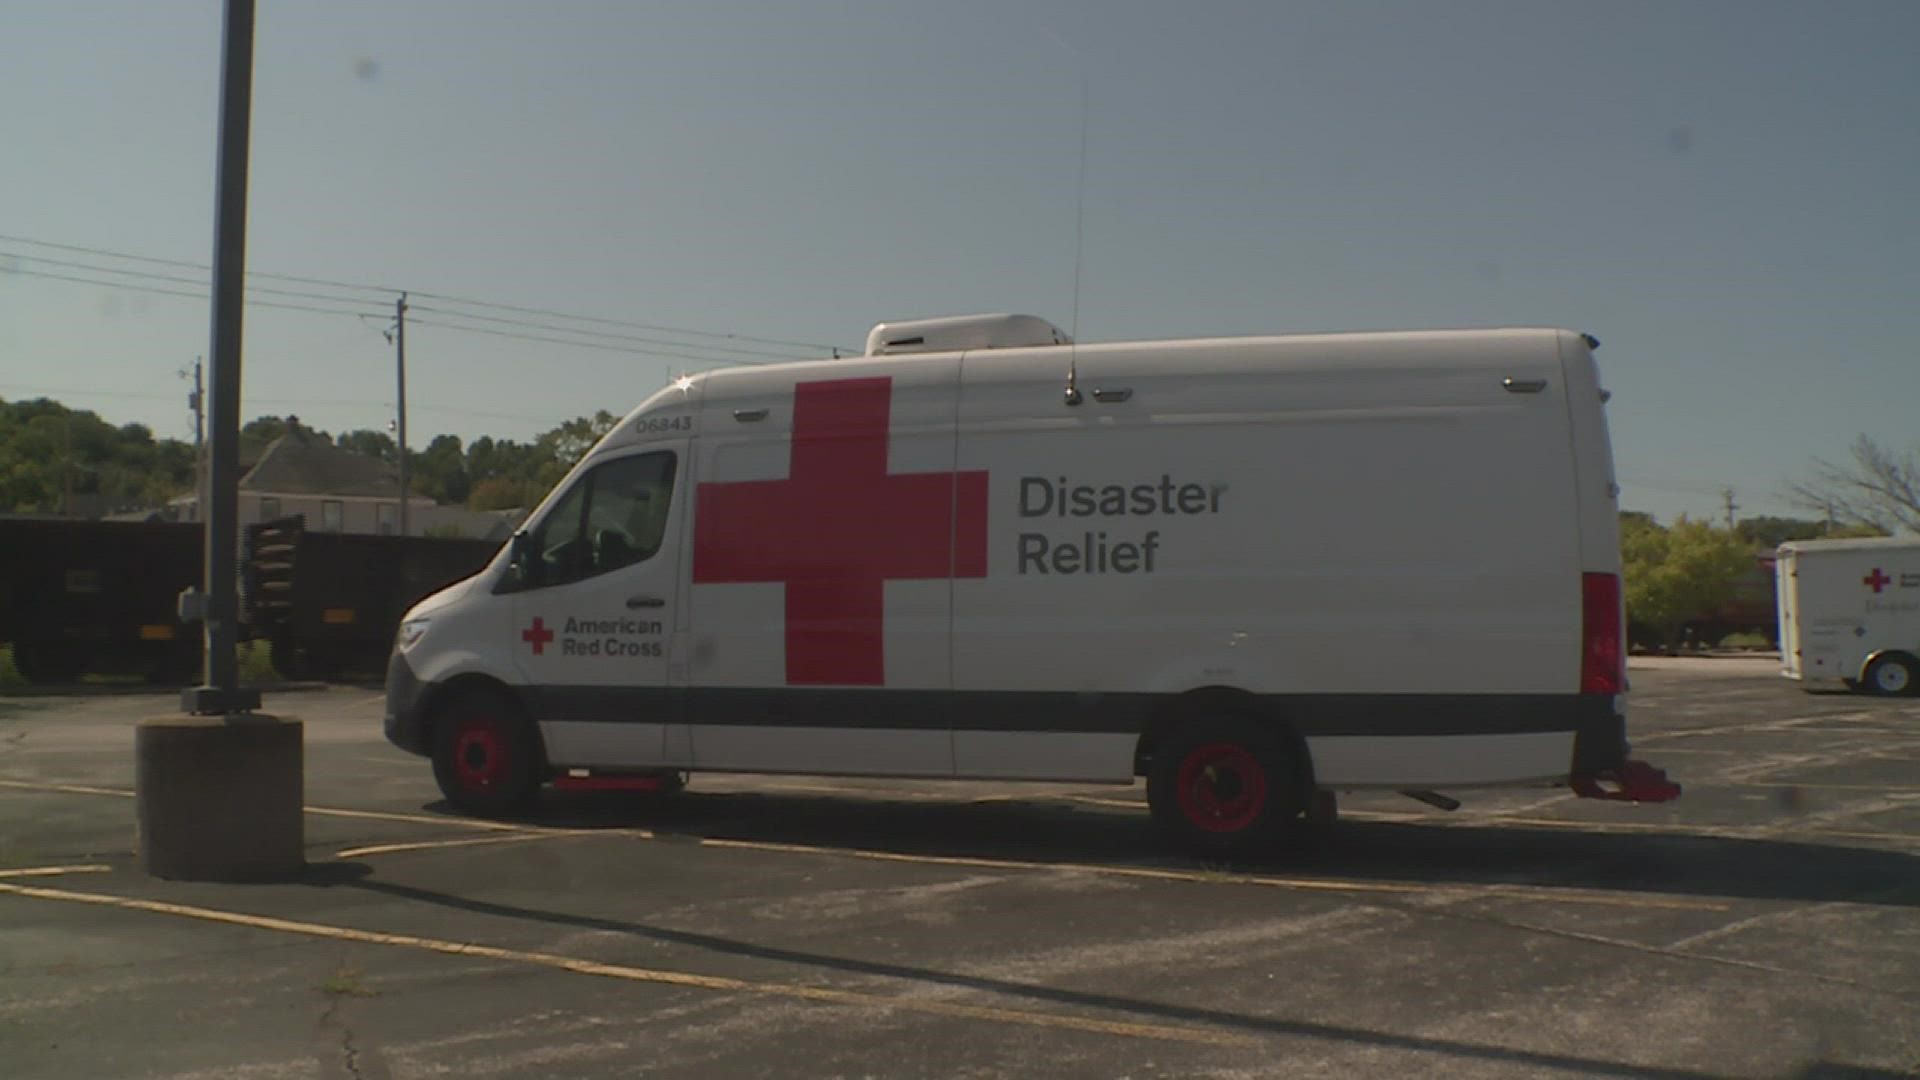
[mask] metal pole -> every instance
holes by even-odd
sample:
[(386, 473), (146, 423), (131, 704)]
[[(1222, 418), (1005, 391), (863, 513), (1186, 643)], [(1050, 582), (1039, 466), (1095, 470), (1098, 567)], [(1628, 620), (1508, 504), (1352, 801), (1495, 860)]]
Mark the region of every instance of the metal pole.
[(226, 714), (258, 707), (258, 692), (243, 694), (239, 688), (236, 652), (238, 615), (237, 591), (238, 473), (246, 209), (255, 0), (225, 0), (221, 110), (219, 129), (210, 360), (208, 511), (205, 530), (204, 586), (207, 598), (204, 628), (205, 656), (204, 685), (183, 691), (183, 709), (200, 714)]
[(402, 292), (396, 304), (397, 388), (397, 427), (399, 494), (399, 533), (403, 536), (409, 535), (409, 466), (407, 458), (407, 444), (405, 348), (405, 316), (407, 309), (407, 294)]
[(194, 519), (204, 523), (207, 512), (207, 490), (204, 413), (206, 405), (204, 385), (203, 358), (197, 356), (193, 371), (194, 388), (190, 400), (194, 415)]

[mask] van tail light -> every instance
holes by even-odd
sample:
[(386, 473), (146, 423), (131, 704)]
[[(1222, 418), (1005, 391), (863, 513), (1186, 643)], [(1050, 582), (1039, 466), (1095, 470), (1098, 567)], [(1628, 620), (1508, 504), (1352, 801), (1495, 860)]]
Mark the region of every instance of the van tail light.
[(1605, 573), (1585, 573), (1582, 578), (1583, 614), (1581, 692), (1592, 694), (1619, 694), (1625, 692), (1625, 655), (1621, 582), (1620, 575)]

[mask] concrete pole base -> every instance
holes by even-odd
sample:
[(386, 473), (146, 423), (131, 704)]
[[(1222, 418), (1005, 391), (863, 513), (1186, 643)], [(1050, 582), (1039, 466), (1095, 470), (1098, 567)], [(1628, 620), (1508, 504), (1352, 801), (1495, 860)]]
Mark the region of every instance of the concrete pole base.
[(136, 795), (141, 866), (149, 875), (169, 879), (218, 882), (286, 881), (304, 871), (304, 820), (303, 725), (299, 720), (254, 714), (223, 716), (174, 715), (144, 719), (136, 727)]

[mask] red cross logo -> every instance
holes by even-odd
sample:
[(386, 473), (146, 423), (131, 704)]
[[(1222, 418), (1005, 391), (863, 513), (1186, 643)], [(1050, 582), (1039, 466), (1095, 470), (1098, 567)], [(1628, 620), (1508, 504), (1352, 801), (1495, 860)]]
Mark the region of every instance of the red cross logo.
[(881, 685), (884, 681), (884, 581), (985, 577), (988, 474), (984, 471), (895, 474), (887, 471), (891, 378), (881, 377), (801, 383), (795, 389), (790, 471), (788, 479), (700, 484), (697, 490), (692, 580), (696, 583), (783, 583), (785, 587), (786, 682), (796, 685)]
[(1875, 594), (1879, 594), (1885, 585), (1892, 583), (1894, 579), (1886, 576), (1879, 567), (1874, 567), (1870, 576), (1862, 579), (1863, 583), (1870, 586)]
[(545, 627), (541, 617), (536, 616), (533, 620), (531, 627), (522, 633), (523, 641), (530, 643), (535, 656), (542, 656), (545, 645), (553, 640), (555, 636), (553, 631)]

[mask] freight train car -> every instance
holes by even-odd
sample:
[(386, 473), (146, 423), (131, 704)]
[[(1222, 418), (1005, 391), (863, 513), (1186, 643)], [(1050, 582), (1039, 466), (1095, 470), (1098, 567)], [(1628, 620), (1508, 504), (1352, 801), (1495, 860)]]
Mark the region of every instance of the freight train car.
[(182, 624), (177, 615), (177, 595), (201, 578), (202, 530), (198, 524), (82, 521), (66, 519), (0, 518), (0, 641), (10, 645), (16, 670), (35, 684), (70, 682), (87, 673), (138, 673), (158, 683), (184, 684), (193, 678), (201, 661), (201, 634), (197, 625)]
[(242, 587), (242, 616), (251, 637), (269, 642), (274, 669), (287, 679), (330, 678), (349, 672), (376, 674), (384, 669), (400, 617), (414, 602), (480, 570), (501, 547), (497, 541), (320, 532), (305, 529), (303, 517), (289, 516), (247, 528)]

